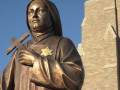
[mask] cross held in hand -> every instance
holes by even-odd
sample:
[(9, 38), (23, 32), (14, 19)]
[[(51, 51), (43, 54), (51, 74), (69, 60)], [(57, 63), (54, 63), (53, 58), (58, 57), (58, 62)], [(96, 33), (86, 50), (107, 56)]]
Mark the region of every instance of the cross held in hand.
[(11, 40), (13, 43), (13, 45), (9, 48), (8, 49), (7, 51), (6, 49), (6, 53), (7, 55), (11, 52), (17, 47), (19, 49), (24, 49), (25, 47), (21, 44), (28, 36), (29, 38), (29, 34), (28, 33), (24, 34), (18, 41), (14, 36)]

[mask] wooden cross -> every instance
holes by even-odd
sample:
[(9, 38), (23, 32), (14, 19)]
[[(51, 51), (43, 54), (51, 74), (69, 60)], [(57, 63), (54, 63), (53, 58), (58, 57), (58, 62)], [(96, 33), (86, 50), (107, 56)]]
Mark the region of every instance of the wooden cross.
[(18, 41), (14, 36), (11, 40), (13, 43), (13, 45), (9, 48), (7, 48), (9, 49), (5, 51), (7, 55), (11, 52), (17, 47), (19, 49), (21, 49), (26, 48), (21, 44), (28, 36), (29, 38), (29, 34), (28, 33), (24, 34)]

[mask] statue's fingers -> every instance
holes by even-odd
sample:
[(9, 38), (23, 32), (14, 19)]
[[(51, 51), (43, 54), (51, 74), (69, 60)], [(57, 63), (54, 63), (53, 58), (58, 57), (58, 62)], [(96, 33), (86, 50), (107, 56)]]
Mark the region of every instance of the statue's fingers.
[(18, 54), (20, 55), (26, 53), (24, 51), (20, 51)]
[(19, 55), (27, 55), (25, 54), (29, 55), (31, 54), (25, 51), (21, 51), (20, 53), (19, 51)]
[(29, 55), (31, 54), (31, 52), (27, 50), (24, 50), (23, 52)]
[(25, 56), (27, 54), (20, 54), (19, 57), (20, 58)]
[(19, 58), (22, 59), (33, 61), (34, 59), (34, 57), (30, 55), (22, 54), (24, 55), (20, 55)]
[(26, 60), (21, 60), (20, 63), (22, 64), (26, 64)]
[(20, 63), (25, 64), (29, 63), (28, 62), (28, 60), (23, 58), (21, 58), (19, 59)]
[(28, 59), (28, 55), (24, 53), (23, 53), (21, 54), (20, 54), (18, 58), (21, 59)]
[(24, 57), (19, 57), (19, 61), (21, 61), (25, 60)]
[(33, 65), (31, 64), (33, 63), (28, 60), (23, 60), (19, 62), (22, 64), (31, 65)]
[(25, 60), (29, 59), (28, 55), (20, 55), (19, 59), (21, 59)]

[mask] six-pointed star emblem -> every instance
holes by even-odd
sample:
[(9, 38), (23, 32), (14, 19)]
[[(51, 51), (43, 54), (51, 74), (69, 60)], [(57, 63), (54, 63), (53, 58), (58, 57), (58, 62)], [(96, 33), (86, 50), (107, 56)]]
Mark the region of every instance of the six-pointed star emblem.
[(52, 55), (52, 51), (54, 50), (50, 50), (47, 46), (45, 49), (41, 49), (42, 52), (41, 55), (44, 56)]

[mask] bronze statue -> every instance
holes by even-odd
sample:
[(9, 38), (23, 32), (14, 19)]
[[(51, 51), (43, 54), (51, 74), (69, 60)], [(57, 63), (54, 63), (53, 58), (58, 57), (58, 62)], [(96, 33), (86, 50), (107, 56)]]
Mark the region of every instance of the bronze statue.
[(10, 62), (2, 73), (0, 81), (0, 90), (81, 90), (82, 85), (84, 80), (84, 71), (81, 59), (74, 45), (70, 39), (63, 37), (62, 36), (62, 32), (61, 23), (58, 11), (56, 7), (51, 1), (47, 0), (33, 0), (28, 4), (27, 9), (27, 15), (26, 13), (27, 19), (27, 24), (32, 37), (32, 40), (31, 40), (24, 44), (24, 48), (16, 50), (11, 59)]

